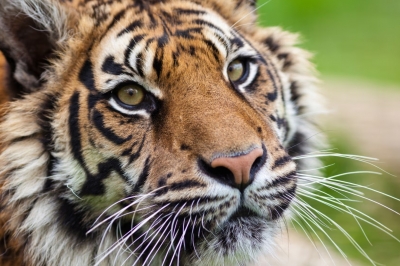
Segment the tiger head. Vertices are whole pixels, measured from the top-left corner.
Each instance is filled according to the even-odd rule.
[[[306,116],[315,105],[313,88],[315,82],[307,53],[295,46],[296,36],[274,28],[263,29],[256,26],[255,1],[180,0],[60,1],[19,0],[2,3],[0,10],[1,39],[0,46],[10,65],[8,88],[13,98],[1,125],[2,152],[0,157],[2,206],[1,217],[8,217],[6,227],[21,244],[17,246],[28,265],[81,265],[136,264],[216,265],[247,264],[272,248],[286,211],[296,194],[296,171],[309,166],[293,161],[294,157],[312,151],[315,139],[306,139],[315,132],[312,119]]]

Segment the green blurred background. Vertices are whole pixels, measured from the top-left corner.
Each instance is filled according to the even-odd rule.
[[[258,10],[261,24],[269,26],[281,26],[285,29],[294,32],[300,32],[304,38],[304,47],[316,53],[315,60],[321,73],[363,78],[389,83],[400,84],[400,0],[394,0],[280,0],[260,0],[258,4],[263,6]]]
[[[384,91],[390,90],[392,94],[385,96],[389,98],[400,97],[400,0],[353,0],[349,1],[327,0],[258,0],[259,23],[265,26],[280,26],[286,30],[302,33],[302,42],[301,46],[315,54],[314,60],[321,75],[321,79],[327,83],[332,83],[336,80],[352,80],[347,87],[351,90],[351,86],[355,84],[373,84],[363,91],[363,85],[359,91],[359,98],[364,97],[364,92],[385,97]],[[400,265],[400,244],[396,240],[367,224],[361,223],[372,245],[367,240],[354,218],[346,214],[339,212],[312,200],[307,200],[311,205],[326,213],[345,228],[373,260],[384,265]],[[400,198],[400,186],[399,177],[394,177],[386,174],[380,176],[368,175],[358,175],[345,177],[341,179],[372,187],[399,198]],[[395,237],[400,238],[400,216],[380,206],[364,200],[363,202],[349,204],[383,223],[392,229]],[[359,143],[349,136],[355,133],[344,130],[327,131],[331,144],[340,153],[358,154],[362,153]],[[325,174],[328,176],[344,172],[360,170],[375,170],[369,166],[346,159],[326,158],[325,164],[336,164],[326,169]],[[328,230],[329,234],[348,256],[353,261],[360,265],[372,265],[353,246],[339,230]],[[400,202],[378,194],[364,191],[366,196],[400,212]],[[398,110],[385,110],[395,116],[388,125],[396,124],[392,143],[400,143],[400,125],[400,101],[398,101]],[[389,163],[379,166],[400,177],[399,166],[394,158]],[[328,238],[319,233],[324,242],[334,250],[336,250]],[[371,139],[377,136],[385,136],[386,129],[382,126],[380,135],[371,135]],[[341,196],[331,190],[322,188],[323,192]],[[378,110],[375,115],[384,117],[386,113],[380,114]],[[381,98],[380,104],[385,104],[385,99]],[[374,145],[366,142],[361,145]],[[391,154],[387,154],[387,158],[392,158]],[[329,121],[329,117],[323,118]],[[370,123],[370,127],[376,126]]]

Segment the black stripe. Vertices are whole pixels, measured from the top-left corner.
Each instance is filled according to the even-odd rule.
[[[263,42],[267,45],[271,52],[275,53],[280,47],[279,44],[278,44],[274,41],[272,37],[269,37]]]
[[[93,241],[97,236],[96,232],[91,233],[87,235],[86,232],[90,230],[92,222],[84,222],[86,216],[85,212],[82,208],[66,199],[60,197],[58,198],[59,204],[58,215],[56,215],[56,219],[58,220],[61,228],[67,229],[69,233],[77,238],[79,242],[75,242],[78,243],[86,241]]]
[[[267,70],[268,74],[271,79],[271,80],[273,84],[274,91],[272,93],[268,93],[266,96],[268,100],[272,102],[276,100],[278,95],[278,90],[275,79],[274,78],[270,70],[268,68]]]
[[[127,27],[120,32],[118,33],[117,37],[119,37],[127,33],[133,32],[134,31],[139,28],[143,26],[143,22],[140,20],[136,20],[134,21]]]
[[[269,199],[269,200],[282,199],[287,200],[288,196],[289,198],[293,198],[293,196],[296,190],[296,185],[294,182],[294,185],[290,188],[285,191],[280,191],[272,193],[269,195],[253,195],[258,199],[266,200]]]
[[[275,160],[273,167],[272,165],[272,170],[276,169],[277,168],[285,165],[290,162],[292,162],[292,161],[291,157],[286,155],[287,156],[284,156]]]
[[[48,177],[52,175],[54,166],[56,162],[56,160],[51,151],[53,151],[53,129],[51,124],[52,120],[52,116],[55,110],[58,106],[58,95],[50,94],[52,95],[46,95],[47,99],[40,106],[41,110],[38,114],[38,123],[42,130],[41,141],[45,149],[48,153],[50,158],[49,159],[47,169],[47,178],[44,186],[44,190],[49,187],[47,185],[50,179]]]
[[[177,8],[173,11],[179,14],[180,15],[202,15],[207,13],[205,11],[190,9]]]
[[[169,204],[168,208],[165,208],[166,212],[168,212],[176,207],[181,207],[185,204],[190,207],[192,203],[197,204],[200,206],[202,204],[207,204],[213,202],[217,202],[226,199],[226,197],[222,196],[213,196],[215,197],[207,196],[200,196],[192,198],[184,198],[183,194],[181,199],[180,199],[163,202],[159,202],[158,205],[163,206],[166,204]]]
[[[218,49],[214,44],[214,43],[209,40],[204,40],[205,44],[210,48],[212,49],[212,52],[214,57],[217,62],[221,61],[220,60],[220,54]]]
[[[120,145],[132,139],[132,135],[131,135],[126,138],[122,138],[114,133],[114,130],[105,126],[104,117],[102,113],[101,113],[96,109],[94,109],[92,117],[92,121],[98,130],[109,140],[117,145]]]
[[[116,23],[120,21],[123,16],[125,15],[126,11],[126,9],[122,9],[124,10],[119,11],[114,17],[112,21],[107,28],[108,29],[104,32],[108,32]]]
[[[116,75],[121,75],[123,72],[123,66],[120,64],[115,62],[115,58],[112,56],[108,56],[104,61],[102,65],[102,71],[103,71],[109,74]]]
[[[299,87],[297,82],[293,81],[290,86],[291,97],[291,101],[295,103],[296,103],[296,107],[297,105],[297,103],[301,96],[302,96],[299,91]]]
[[[142,77],[144,77],[143,65],[144,61],[145,60],[142,52],[138,53],[136,60],[136,68],[138,72],[138,74]]]
[[[128,180],[125,176],[121,167],[121,162],[116,158],[110,158],[106,161],[98,164],[97,169],[98,174],[91,174],[86,169],[86,174],[87,176],[86,181],[78,195],[82,196],[87,195],[102,195],[106,192],[104,187],[103,180],[108,178],[113,171],[120,175],[126,182]]]
[[[193,23],[199,25],[203,26],[207,26],[218,31],[224,35],[225,35],[224,31],[215,25],[207,21],[201,19],[197,19],[193,21]]]
[[[130,164],[137,159],[141,155],[141,151],[144,146],[145,138],[145,136],[144,136],[137,151],[134,153],[130,155],[129,160],[129,164]]]
[[[138,179],[138,180],[135,185],[133,189],[132,193],[139,193],[144,184],[147,179],[149,175],[150,165],[150,157],[148,157],[145,162],[143,170]]]
[[[230,40],[232,46],[235,45],[239,48],[240,48],[244,47],[244,43],[240,38],[236,37],[234,37],[234,38]]]
[[[79,112],[80,108],[79,101],[79,92],[75,92],[71,98],[70,101],[70,105],[69,110],[70,114],[69,119],[69,128],[70,142],[72,153],[75,159],[82,165],[84,165],[84,161],[81,152],[82,148],[81,143],[81,136],[79,122]]]
[[[167,43],[168,45],[169,39],[169,37],[167,33],[165,31],[164,34],[160,37],[157,39],[158,47],[164,47]]]
[[[173,183],[169,185],[169,189],[173,191],[186,189],[191,188],[207,187],[206,186],[206,185],[202,183],[192,180],[186,180],[182,182],[179,182]]]
[[[162,48],[158,48],[155,56],[153,62],[153,67],[157,74],[157,77],[160,77],[163,67],[164,50]]]
[[[287,209],[290,203],[289,201],[286,201],[277,206],[273,209],[272,208],[270,212],[271,216],[271,220],[276,220],[282,217],[283,212]]]
[[[130,42],[124,53],[124,59],[125,57],[124,64],[134,72],[139,75],[141,75],[130,65],[129,58],[130,60],[130,55],[136,45],[142,40],[143,40],[146,35],[144,34],[140,34],[133,37]]]
[[[160,196],[170,191],[176,191],[193,188],[197,188],[206,187],[206,185],[202,183],[192,180],[184,180],[186,181],[172,183],[163,189],[160,189],[160,192],[157,191],[157,196]],[[165,185],[165,179],[160,179],[164,182],[159,182],[159,186],[161,187],[164,185]]]
[[[291,157],[302,155],[305,153],[305,147],[309,146],[308,145],[308,139],[310,138],[306,138],[306,136],[300,132],[296,132],[291,141],[289,142],[288,147],[288,153],[289,153]]]
[[[297,172],[293,171],[288,174],[284,176],[280,177],[278,177],[274,180],[266,185],[257,189],[258,192],[265,190],[268,190],[275,187],[279,186],[283,186],[291,182],[294,182],[296,179],[296,173]]]
[[[191,34],[194,33],[200,34],[201,33],[203,29],[201,27],[197,27],[195,28],[191,28],[184,30],[176,30],[174,34],[174,36],[180,37],[186,39],[194,39],[195,37],[195,36]]]
[[[79,75],[79,79],[86,87],[87,88],[92,91],[95,90],[94,74],[93,73],[92,64],[89,59],[87,60],[86,60],[80,71]]]

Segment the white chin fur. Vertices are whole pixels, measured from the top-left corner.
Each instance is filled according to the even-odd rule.
[[[273,254],[276,245],[275,236],[279,233],[282,226],[281,221],[266,221],[262,218],[239,218],[234,221],[228,223],[218,230],[209,235],[197,248],[196,252],[192,255],[190,264],[198,266],[211,265],[209,266],[226,265],[247,265],[255,261],[262,255],[269,254]]]

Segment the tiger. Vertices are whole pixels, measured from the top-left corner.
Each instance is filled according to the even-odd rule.
[[[0,124],[0,265],[47,265],[250,265],[260,257],[271,253],[284,223],[291,215],[290,209],[296,197],[299,183],[298,172],[305,169],[316,169],[321,165],[318,158],[295,160],[296,156],[306,155],[324,147],[325,142],[314,113],[320,110],[322,101],[318,91],[318,78],[309,52],[298,47],[298,35],[275,27],[262,27],[257,24],[257,2],[250,0],[0,0],[0,49],[7,61],[7,69],[3,71],[8,98]]]

